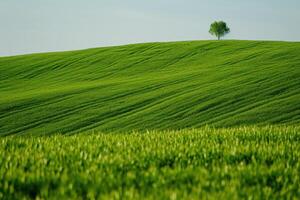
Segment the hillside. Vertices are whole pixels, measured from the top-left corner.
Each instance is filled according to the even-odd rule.
[[[277,42],[241,41],[197,41],[193,42],[154,43],[92,49],[70,52],[48,53],[0,58],[0,135],[23,134],[75,133],[91,130],[104,131],[120,131],[154,129],[178,129],[202,126],[208,124],[220,127],[244,125],[287,124],[298,125],[300,120],[300,43]]]

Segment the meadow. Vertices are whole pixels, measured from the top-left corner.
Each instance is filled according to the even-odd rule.
[[[47,53],[6,57],[0,57],[0,199],[176,199],[300,199],[300,42],[230,41],[191,41],[187,42],[153,43],[129,45],[64,52]]]
[[[72,135],[55,135],[38,137],[34,136],[13,136],[0,138],[0,199],[273,199],[300,199],[300,128],[296,126],[271,126],[253,127],[225,128],[217,128],[207,127],[177,131],[151,131],[107,134],[101,133],[88,133]]]
[[[231,41],[193,41],[191,42],[153,43],[91,49],[78,51],[38,54],[0,58],[0,135],[29,134],[40,135],[62,133],[77,133],[93,130],[103,132],[141,130],[158,130],[192,128],[198,128],[208,124],[220,127],[227,127],[244,125],[299,124],[300,120],[300,42]]]

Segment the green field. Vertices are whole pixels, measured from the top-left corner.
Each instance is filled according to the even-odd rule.
[[[56,135],[47,137],[30,137],[18,136],[2,138],[0,142],[0,198],[15,199],[29,198],[40,199],[199,199],[300,199],[300,129],[296,127],[278,127],[248,127],[228,129],[214,129],[206,127],[194,130],[151,132],[120,134],[108,134],[98,133],[69,136]]]
[[[191,42],[151,43],[92,49],[68,52],[48,53],[8,57],[0,57],[0,199],[183,199],[300,199],[300,42],[226,41],[193,41]]]
[[[242,125],[299,124],[300,120],[300,42],[277,42],[241,41],[197,41],[193,42],[155,43],[92,49],[72,52],[52,53],[0,58],[0,135],[25,134],[77,133],[92,130],[104,132],[115,132],[135,130],[158,130],[190,128],[198,128],[208,124],[220,127],[229,127]]]

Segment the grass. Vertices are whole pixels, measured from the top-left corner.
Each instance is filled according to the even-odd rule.
[[[280,42],[237,41],[196,41],[192,42],[153,43],[55,53],[38,54],[0,58],[0,136],[9,136],[0,138],[0,199],[183,199],[300,199],[300,193],[300,100],[300,43]]]
[[[0,135],[30,134],[37,135],[45,135],[59,133],[77,133],[91,130],[105,132],[125,132],[133,130],[172,130],[188,128],[198,128],[208,124],[218,127],[229,127],[245,125],[267,125],[272,124],[297,125],[300,121],[300,43],[277,42],[241,41],[196,41],[192,42],[156,43],[132,45],[69,52],[38,54],[12,57],[0,57]]]
[[[300,199],[300,132],[299,127],[285,126],[273,126],[261,127],[249,126],[251,127],[227,128],[218,129],[207,127],[177,131],[167,131],[133,132],[125,134],[105,134],[101,133],[79,134],[71,136],[57,135],[39,137],[25,136],[15,136],[0,138],[0,199],[234,199]]]

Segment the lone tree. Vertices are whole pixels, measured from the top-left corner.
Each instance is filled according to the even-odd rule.
[[[223,36],[224,36],[230,32],[230,29],[225,22],[221,21],[217,22],[216,20],[215,22],[211,24],[210,28],[209,33],[217,37],[219,41]]]

